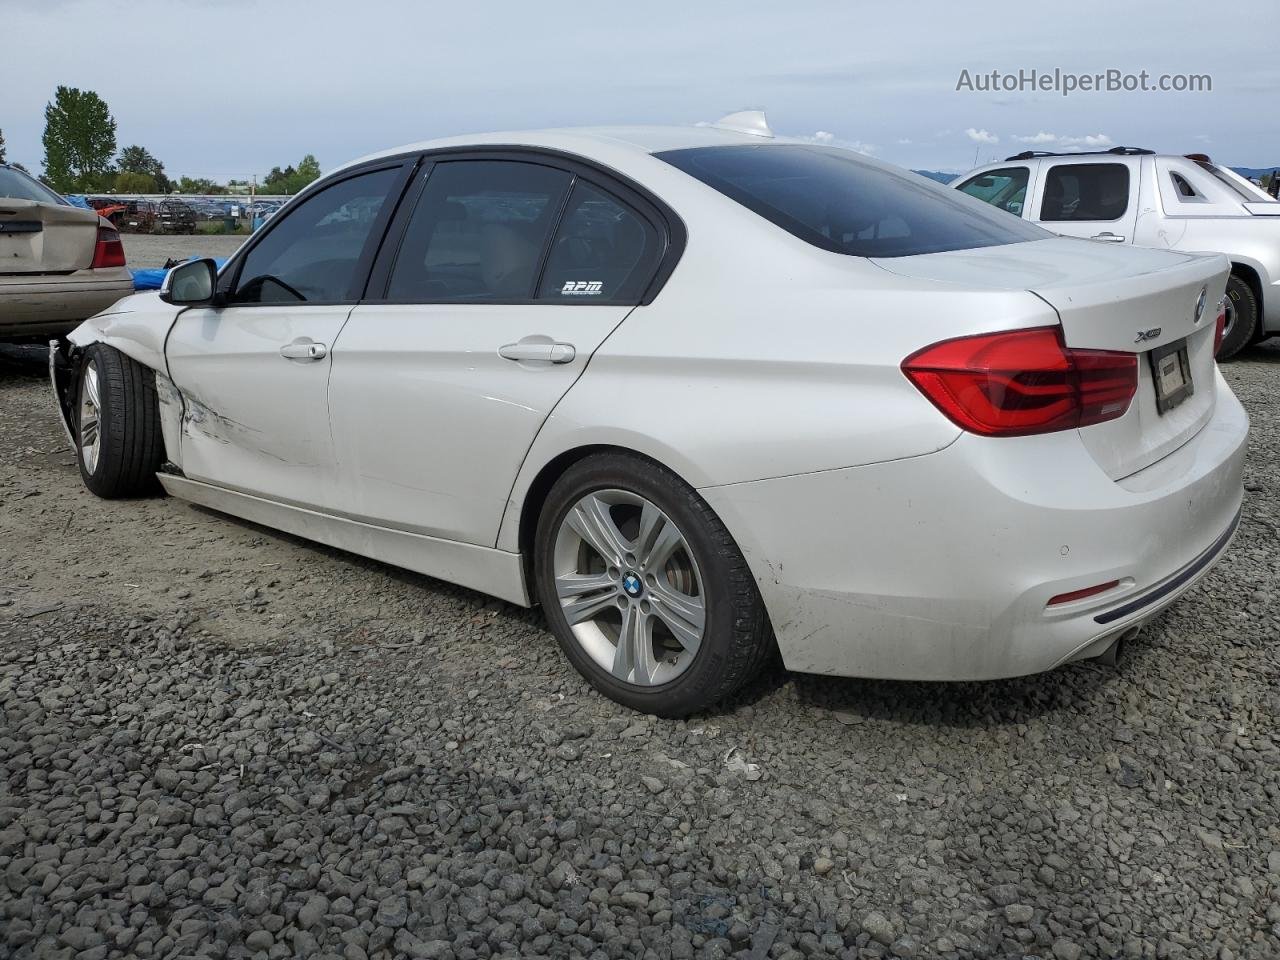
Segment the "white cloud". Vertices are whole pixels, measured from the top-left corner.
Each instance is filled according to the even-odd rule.
[[[896,139],[896,143],[899,145],[910,145],[914,142],[911,139],[907,138]]]
[[[1017,142],[1033,146],[1051,146],[1066,150],[1093,149],[1105,149],[1115,144],[1108,135],[1101,133],[1078,136],[1064,136],[1051,133],[1042,130],[1032,135],[1016,135],[1011,138]]]
[[[999,137],[985,129],[975,129],[971,127],[965,130],[965,134],[975,143],[993,145],[999,142]]]
[[[848,140],[838,137],[829,131],[819,130],[811,135],[800,135],[797,139],[816,144],[841,147],[868,155],[874,154],[878,149],[877,145],[863,142],[858,140]]]

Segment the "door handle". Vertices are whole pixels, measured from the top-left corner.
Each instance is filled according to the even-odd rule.
[[[570,362],[576,358],[576,350],[572,344],[552,341],[548,338],[542,337],[535,338],[529,337],[517,342],[503,345],[498,350],[499,355],[507,360],[542,362],[554,364],[562,364]]]
[[[1122,235],[1118,235],[1110,232],[1103,232],[1093,236],[1092,239],[1113,242],[1125,242],[1126,237]]]
[[[327,356],[327,345],[302,337],[281,347],[279,352],[282,357],[291,360],[305,362],[317,361]]]

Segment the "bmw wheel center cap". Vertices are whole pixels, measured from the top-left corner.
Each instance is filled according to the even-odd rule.
[[[629,572],[622,578],[622,587],[625,593],[633,599],[639,597],[643,591],[643,585],[639,576],[633,572]]]

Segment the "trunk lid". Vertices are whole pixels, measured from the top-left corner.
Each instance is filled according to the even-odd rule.
[[[1230,267],[1225,257],[1129,247],[1121,248],[1086,240],[1056,238],[1017,244],[875,261],[880,267],[900,275],[962,286],[1028,290],[1047,302],[1058,312],[1067,347],[1138,353],[1138,390],[1127,412],[1121,418],[1081,428],[1077,434],[1104,471],[1117,481],[1154,463],[1189,441],[1213,415],[1215,366],[1213,347],[1216,317]],[[1166,350],[1175,351],[1185,344],[1192,393],[1174,406],[1159,410],[1153,361]],[[993,329],[999,329],[999,318],[993,318]],[[1203,292],[1203,308],[1196,316]]]
[[[95,211],[28,200],[0,197],[0,275],[68,273],[91,267],[96,244],[99,218]]]

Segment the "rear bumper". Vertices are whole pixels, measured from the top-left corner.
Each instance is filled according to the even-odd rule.
[[[127,268],[113,268],[108,270],[88,271],[57,278],[0,279],[0,337],[25,336],[51,336],[65,334],[85,319],[107,308],[120,299],[133,293],[132,277]]]
[[[1215,414],[1193,439],[1160,461],[1118,483],[1107,478],[1075,434],[991,440],[967,434],[938,453],[888,463],[700,490],[734,534],[751,565],[771,617],[785,663],[792,670],[840,675],[925,680],[977,680],[1031,674],[1102,652],[1112,639],[1150,620],[1204,575],[1228,547],[1240,509],[1248,417],[1217,373]],[[1048,607],[1051,597],[1116,580],[1118,586],[1090,598]]]

